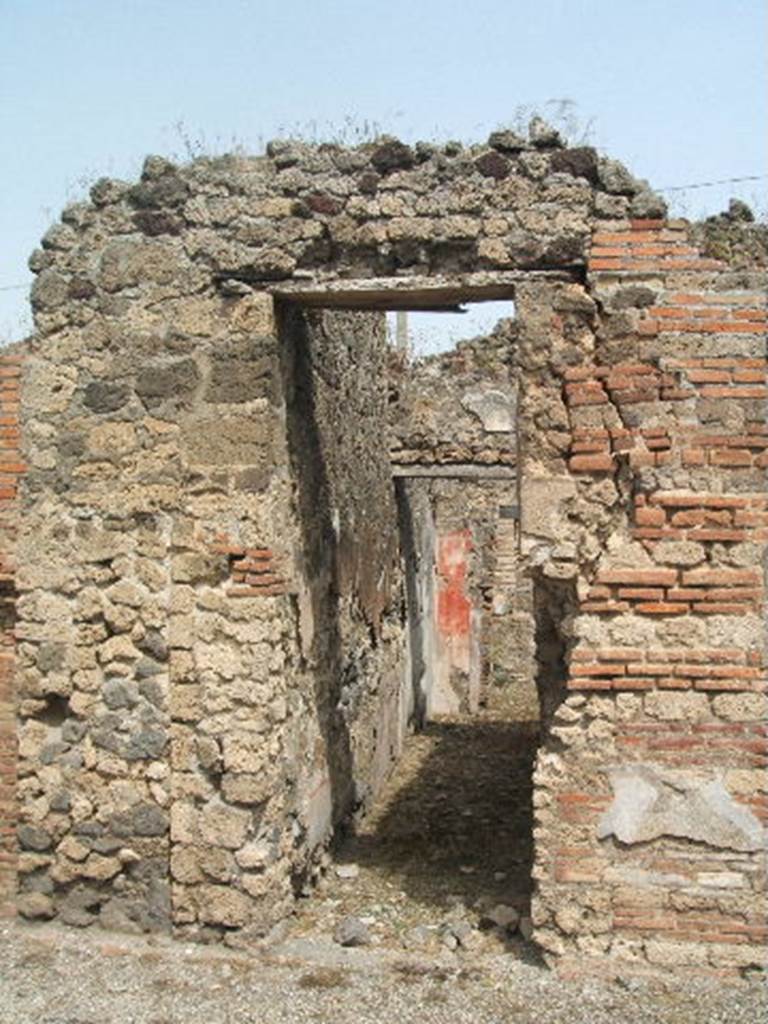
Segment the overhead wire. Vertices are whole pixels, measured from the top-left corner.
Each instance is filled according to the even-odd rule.
[[[655,188],[654,191],[660,192],[681,191],[691,189],[709,187],[727,184],[740,183],[751,181],[757,181],[767,179],[768,175],[749,175],[747,176],[735,177],[705,182],[694,183],[686,185],[668,186]]]

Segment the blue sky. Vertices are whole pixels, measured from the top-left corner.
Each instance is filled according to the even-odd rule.
[[[273,136],[299,131],[306,135],[339,136],[352,142],[367,122],[411,141],[421,138],[478,140],[532,108],[554,111],[551,99],[571,99],[582,127],[590,125],[590,140],[660,188],[768,172],[767,3],[763,0],[455,0],[390,0],[386,3],[312,0],[283,3],[241,0],[0,0],[0,339],[9,340],[25,333],[27,256],[67,201],[82,197],[98,176],[134,177],[149,151],[182,157],[189,151],[221,152],[235,145],[255,153]],[[764,208],[765,180],[673,193],[677,209],[693,217],[721,210],[733,194]]]

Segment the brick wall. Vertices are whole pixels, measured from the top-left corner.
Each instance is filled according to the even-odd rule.
[[[539,822],[545,838],[538,846],[539,939],[567,974],[674,967],[722,975],[752,969],[765,960],[764,869],[758,856],[760,827],[768,819],[764,563],[767,541],[765,297],[751,279],[697,253],[683,223],[636,219],[595,234],[588,268],[592,295],[603,305],[593,362],[562,370],[562,388],[570,425],[569,471],[586,489],[612,486],[615,497],[613,529],[580,589],[579,615],[568,658],[568,698],[555,717],[552,761],[540,758]],[[644,824],[631,835],[617,824],[617,814],[637,814],[646,799]],[[717,817],[721,812],[743,828],[737,837]]]
[[[286,593],[286,582],[281,576],[277,567],[275,553],[268,548],[262,547],[251,548],[232,543],[228,537],[222,534],[217,537],[212,547],[213,553],[226,555],[232,586],[226,591],[229,597],[252,597],[281,595]]]

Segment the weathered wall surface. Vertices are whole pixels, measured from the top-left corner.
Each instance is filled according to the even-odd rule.
[[[421,686],[428,716],[476,711],[479,706],[499,708],[512,706],[524,718],[538,718],[538,704],[533,681],[533,623],[530,581],[524,576],[518,553],[519,543],[517,519],[504,518],[507,510],[517,510],[515,480],[444,478],[400,478],[410,516],[407,533],[417,538],[412,563],[420,598],[414,598],[422,622],[416,647],[429,652],[417,660],[423,667]]]
[[[738,972],[764,962],[766,932],[764,916],[766,787],[765,672],[766,428],[765,304],[762,277],[701,258],[688,242],[686,225],[642,220],[595,233],[588,287],[599,311],[590,358],[561,369],[572,493],[564,507],[580,559],[576,605],[567,615],[564,684],[572,693],[556,712],[550,739],[537,768],[537,894],[535,914],[538,941],[569,970],[584,970],[586,957],[602,971],[659,966]]]
[[[285,585],[290,484],[274,423],[279,395],[279,369],[269,303],[240,306],[234,323],[219,303],[176,301],[173,317],[95,319],[85,331],[63,331],[28,356],[24,394],[29,472],[21,510],[17,684],[19,700],[22,912],[83,924],[96,920],[124,927],[219,926],[247,923],[252,864],[242,850],[259,835],[259,816],[273,776],[257,777],[265,765],[280,775],[285,704],[283,662],[290,652],[290,620],[280,606]],[[271,747],[248,756],[272,724]],[[237,806],[249,784],[250,811]],[[275,900],[285,897],[276,878]]]
[[[284,142],[270,145],[268,157],[200,160],[180,170],[161,158],[150,158],[137,186],[104,179],[92,188],[91,202],[68,206],[61,223],[50,230],[31,262],[38,276],[32,295],[39,330],[44,333],[90,322],[94,316],[118,317],[139,295],[152,302],[186,293],[239,295],[247,284],[268,287],[276,282],[407,273],[450,274],[583,265],[594,221],[659,211],[661,202],[614,161],[599,158],[591,149],[563,150],[555,134],[542,133],[529,142],[504,131],[482,146],[409,147],[393,140],[348,151],[334,146],[307,147]]]
[[[451,352],[419,360],[412,365],[405,364],[401,353],[393,351],[389,366],[390,402],[391,459],[399,467],[456,467],[457,473],[463,467],[510,467],[512,479],[517,457],[517,384],[514,363],[515,323],[510,319],[501,321],[489,337],[462,342]]]
[[[15,581],[18,479],[25,469],[19,455],[19,385],[24,346],[15,346],[0,356],[0,916],[12,913],[17,881],[17,847],[16,843],[17,805],[15,694],[14,669]]]
[[[740,200],[732,199],[727,210],[692,225],[692,239],[703,255],[725,261],[732,267],[741,269],[768,268],[768,226],[763,222],[756,221],[750,208]]]
[[[305,311],[287,308],[282,319],[289,445],[298,494],[298,519],[301,536],[298,598],[300,659],[297,668],[297,685],[313,695],[297,751],[314,751],[307,785],[312,797],[308,810],[310,835],[324,835],[351,812],[364,812],[388,775],[401,746],[410,709],[405,670],[405,610],[395,502],[388,457],[381,432],[386,413],[387,393],[386,374],[387,340],[383,315],[355,312]]]
[[[747,968],[759,959],[766,932],[759,918],[765,809],[765,310],[762,278],[698,256],[683,224],[663,222],[660,201],[617,164],[586,149],[564,150],[553,133],[536,123],[528,140],[498,132],[485,147],[407,147],[392,140],[351,151],[274,144],[265,158],[199,161],[181,170],[152,157],[138,185],[97,182],[89,204],[70,206],[34,256],[37,336],[25,365],[22,405],[25,463],[16,559],[21,910],[28,915],[211,935],[264,929],[287,908],[312,859],[311,823],[333,815],[333,800],[308,806],[337,768],[306,786],[306,766],[334,757],[321,743],[348,734],[354,763],[382,766],[396,742],[372,754],[367,710],[356,723],[333,711],[332,644],[307,642],[307,611],[338,620],[338,651],[351,652],[363,622],[370,624],[367,657],[381,696],[395,693],[397,580],[367,580],[356,543],[368,534],[349,489],[357,471],[341,469],[334,391],[312,353],[346,377],[354,361],[337,346],[349,328],[310,321],[291,364],[271,303],[353,277],[442,275],[456,288],[512,284],[518,321],[520,556],[531,579],[541,704],[550,730],[537,770],[535,938],[565,968],[641,969],[658,964],[722,970]],[[302,415],[325,464],[326,495],[314,520],[301,502],[318,469],[295,446]],[[382,463],[365,446],[357,452],[362,490],[381,496]],[[368,438],[363,411],[349,394],[350,413]],[[383,570],[392,555],[386,545],[373,548]],[[286,391],[286,380],[304,381],[304,397]]]
[[[396,534],[386,452],[363,424],[376,421],[386,400],[381,348],[346,322],[338,338],[322,331],[308,344],[288,327],[284,343],[295,355],[289,405],[287,434],[282,365],[270,300],[239,301],[234,320],[226,315],[227,301],[182,303],[169,323],[150,332],[128,318],[95,359],[79,347],[82,335],[30,357],[27,392],[30,437],[44,437],[57,450],[32,448],[22,535],[28,554],[20,581],[19,676],[22,911],[32,916],[60,915],[68,923],[176,929],[197,936],[235,928],[261,932],[283,914],[336,819],[370,796],[385,777],[400,740],[400,639],[403,629],[394,555]],[[322,391],[332,371],[361,410],[350,441],[337,430],[340,409],[351,417],[354,406]]]

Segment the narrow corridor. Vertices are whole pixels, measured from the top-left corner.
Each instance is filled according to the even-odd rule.
[[[475,948],[521,947],[520,932],[495,928],[488,916],[499,905],[511,908],[524,918],[530,913],[532,839],[531,772],[539,735],[537,721],[515,721],[490,712],[430,722],[424,731],[409,738],[399,764],[372,813],[354,832],[338,840],[334,863],[318,892],[298,905],[298,928],[329,930],[342,918],[353,915],[366,922],[375,943],[427,947],[452,942],[446,935],[456,925],[472,926]]]

